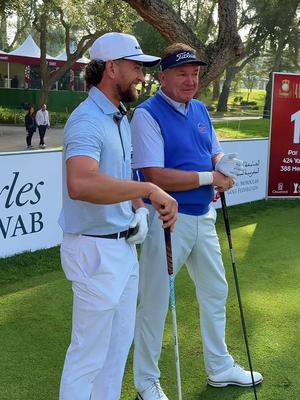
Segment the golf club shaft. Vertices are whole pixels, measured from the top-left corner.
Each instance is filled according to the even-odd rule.
[[[178,338],[177,325],[176,310],[175,295],[174,282],[173,261],[172,252],[171,237],[170,228],[164,229],[166,252],[168,273],[169,277],[170,297],[170,306],[172,317],[174,346],[175,354],[176,370],[177,380],[178,396],[178,400],[182,400],[181,378],[180,371],[180,364],[179,353]]]
[[[224,192],[220,192],[220,195],[222,206],[223,217],[226,230],[230,253],[235,283],[239,307],[242,326],[245,343],[252,382],[253,389],[255,398],[257,400],[257,396],[255,384],[254,380],[252,364],[249,346],[244,315],[241,297],[236,266],[235,262],[235,258],[233,250],[231,235],[229,219],[226,201]]]

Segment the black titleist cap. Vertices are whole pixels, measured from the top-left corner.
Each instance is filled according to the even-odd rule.
[[[205,66],[208,64],[203,61],[199,60],[196,55],[191,51],[182,51],[175,53],[167,56],[163,58],[162,59],[160,63],[161,69],[163,71],[166,69],[170,68],[174,68],[181,65],[188,64],[193,64]]]

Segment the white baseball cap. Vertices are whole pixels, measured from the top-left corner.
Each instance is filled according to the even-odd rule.
[[[89,49],[91,61],[96,59],[104,61],[120,59],[125,59],[137,61],[142,62],[144,66],[148,66],[150,67],[156,65],[160,60],[160,58],[155,56],[147,55],[143,53],[137,40],[134,36],[128,34],[113,32],[103,35],[94,41],[93,46]]]

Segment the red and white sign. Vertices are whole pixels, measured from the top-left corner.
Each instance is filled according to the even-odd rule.
[[[277,73],[273,73],[273,87],[270,140],[269,163],[268,197],[300,197],[300,74]]]

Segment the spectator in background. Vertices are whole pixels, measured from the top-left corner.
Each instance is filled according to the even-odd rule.
[[[11,83],[11,88],[17,88],[19,87],[19,83],[17,75],[16,75],[12,78]]]
[[[33,147],[31,144],[33,135],[36,130],[36,124],[35,115],[35,111],[33,106],[30,106],[29,105],[27,114],[25,116],[25,126],[27,133],[26,140],[27,146],[27,150],[31,150]]]
[[[46,108],[46,104],[42,104],[41,108],[36,114],[36,123],[38,127],[40,139],[40,143],[39,146],[42,150],[46,148],[45,142],[44,144],[44,139],[47,127],[49,128],[50,127],[50,123],[49,114]]]

